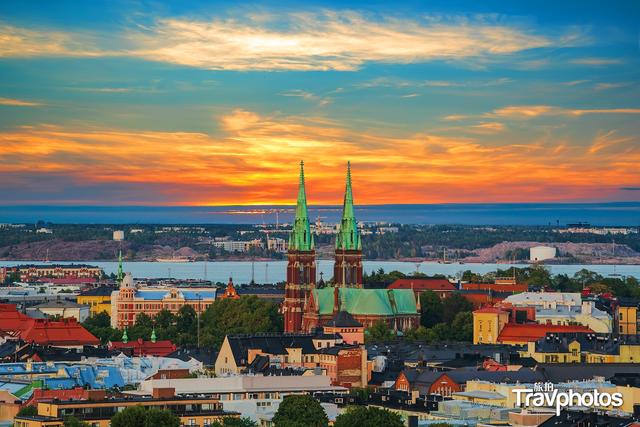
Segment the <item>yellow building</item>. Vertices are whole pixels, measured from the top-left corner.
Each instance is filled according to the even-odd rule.
[[[92,316],[102,312],[107,313],[110,317],[111,313],[111,294],[115,289],[104,285],[82,292],[77,298],[78,304],[88,305],[90,308],[90,315]]]
[[[37,403],[38,416],[17,416],[14,421],[14,427],[64,427],[64,418],[72,416],[87,423],[92,427],[109,427],[112,417],[117,413],[129,407],[138,406],[163,410],[168,410],[179,417],[181,425],[198,426],[207,426],[226,417],[239,417],[239,413],[223,411],[223,405],[219,400],[205,397],[176,397],[173,389],[154,389],[153,398],[139,397],[107,398],[104,394],[102,397],[85,400],[75,400],[44,402]]]
[[[474,344],[493,344],[498,342],[497,339],[500,333],[509,320],[509,313],[501,309],[494,307],[487,307],[473,311],[473,330]]]
[[[638,301],[620,298],[614,314],[614,318],[617,331],[620,335],[635,335],[639,332],[638,323]]]

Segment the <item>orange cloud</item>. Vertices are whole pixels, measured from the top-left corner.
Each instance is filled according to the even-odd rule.
[[[189,132],[132,131],[88,128],[77,130],[56,126],[25,127],[0,133],[0,172],[7,186],[20,179],[26,192],[41,177],[62,176],[84,188],[114,185],[138,190],[141,204],[149,188],[163,194],[163,199],[175,204],[254,204],[291,203],[295,195],[297,164],[300,159],[306,160],[310,203],[335,205],[341,199],[346,161],[352,159],[356,202],[363,204],[391,203],[482,202],[548,201],[606,198],[620,187],[630,187],[640,183],[638,138],[611,132],[597,135],[588,147],[571,141],[523,141],[512,143],[487,142],[477,138],[448,137],[421,133],[395,136],[353,130],[319,117],[265,116],[239,108],[219,118],[224,134],[218,136]],[[500,124],[486,124],[491,131],[499,130]],[[78,202],[76,194],[66,194],[67,200]],[[98,194],[88,202],[101,203]]]
[[[20,100],[19,99],[7,98],[0,97],[0,105],[9,106],[18,106],[22,107],[25,106],[30,107],[34,107],[43,105],[42,103],[30,101]]]

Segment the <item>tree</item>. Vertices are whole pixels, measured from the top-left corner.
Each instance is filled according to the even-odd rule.
[[[252,334],[264,332],[278,332],[283,330],[283,320],[277,304],[259,299],[255,296],[244,296],[238,299],[220,299],[211,304],[201,316],[201,342],[206,345],[220,346],[226,335],[239,333]]]
[[[212,424],[211,427],[258,427],[258,424],[249,418],[245,417],[237,418],[225,417],[222,422],[217,421]]]
[[[146,416],[147,410],[139,405],[131,406],[118,413],[111,418],[111,427],[145,427]]]
[[[366,330],[367,333],[366,336],[368,342],[383,342],[393,340],[394,334],[390,329],[387,324],[384,320],[377,320],[371,327]]]
[[[337,417],[333,427],[403,427],[404,423],[400,415],[389,410],[372,407],[356,406],[358,407],[350,407]]]
[[[128,407],[122,411],[113,416],[111,420],[111,427],[180,427],[180,418],[168,410],[162,410],[154,408],[146,409],[138,405]]]
[[[76,418],[72,416],[71,416],[64,419],[64,427],[89,427],[89,424]]]
[[[151,408],[146,411],[145,427],[180,427],[181,423],[179,417],[172,412],[168,410],[162,410],[155,408]]]
[[[109,315],[105,312],[100,312],[86,319],[83,325],[87,330],[100,339],[103,344],[105,344],[110,341],[115,341],[120,340],[122,336],[122,332],[111,327],[111,320]]]
[[[420,294],[421,316],[421,325],[427,327],[431,327],[438,323],[442,322],[443,310],[443,304],[438,294],[430,290],[426,290]]]
[[[328,427],[328,418],[319,401],[313,397],[305,394],[305,395],[287,395],[280,404],[278,409],[273,419],[275,427]]]
[[[461,294],[457,292],[454,292],[443,300],[443,309],[442,321],[448,325],[450,325],[457,314],[464,311],[472,311],[473,307],[471,303]]]
[[[463,312],[459,312],[455,317],[451,325],[451,331],[453,338],[457,341],[473,342],[473,317],[472,312],[468,311]]]
[[[38,411],[36,406],[32,405],[27,405],[29,406],[24,406],[17,412],[17,416],[33,416],[38,415]]]

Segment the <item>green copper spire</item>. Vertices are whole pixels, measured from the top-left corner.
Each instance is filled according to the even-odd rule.
[[[124,277],[124,275],[122,263],[122,254],[120,249],[119,251],[118,262],[117,279],[116,279],[118,284],[120,284],[122,281]]]
[[[293,250],[306,251],[312,250],[315,246],[313,237],[310,231],[310,226],[307,205],[304,178],[304,164],[301,160],[300,166],[299,190],[297,200],[296,213],[292,231],[289,240],[289,249]]]
[[[152,329],[151,340],[152,343],[156,343],[157,338],[155,330],[155,327]]]
[[[350,162],[347,162],[347,174],[343,208],[343,213],[338,233],[336,237],[336,249],[349,250],[361,250],[361,243],[354,211],[352,190]]]
[[[126,344],[127,342],[128,344],[128,340],[127,329],[125,326],[124,332],[122,338],[122,342]]]

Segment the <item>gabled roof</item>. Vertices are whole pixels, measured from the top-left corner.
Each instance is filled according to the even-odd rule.
[[[0,304],[0,330],[7,331],[22,331],[29,328],[34,320],[30,317],[22,313],[18,312],[15,304]]]
[[[53,301],[48,301],[34,306],[33,308],[39,309],[44,308],[80,308],[89,307],[86,305],[82,305],[71,301],[61,300],[57,300]]]
[[[311,354],[316,352],[313,342],[314,336],[309,334],[271,334],[262,336],[227,336],[235,361],[239,365],[245,365],[247,360],[248,351],[252,349],[258,349],[267,354],[277,355],[286,354],[286,348],[301,348],[304,354]]]
[[[368,314],[392,316],[402,314],[417,314],[416,298],[413,291],[409,289],[374,289],[346,288],[342,287],[337,289],[339,293],[340,309],[346,311],[352,315],[364,315]],[[323,288],[313,290],[313,297],[318,309],[320,316],[334,313],[334,288]]]
[[[21,333],[21,339],[25,341],[42,345],[64,346],[99,345],[100,341],[73,318],[55,321],[37,319],[33,320],[29,328],[25,330]]]
[[[440,278],[407,278],[403,279],[396,279],[393,283],[388,286],[388,289],[411,289],[415,291],[423,291],[427,290],[438,291],[455,291],[456,289],[455,285],[451,283],[448,279]]]
[[[109,343],[109,349],[123,351],[129,353],[134,356],[153,356],[164,357],[176,351],[177,346],[169,340],[162,340],[154,342],[137,339],[139,340],[131,341],[126,343],[117,341]]]

